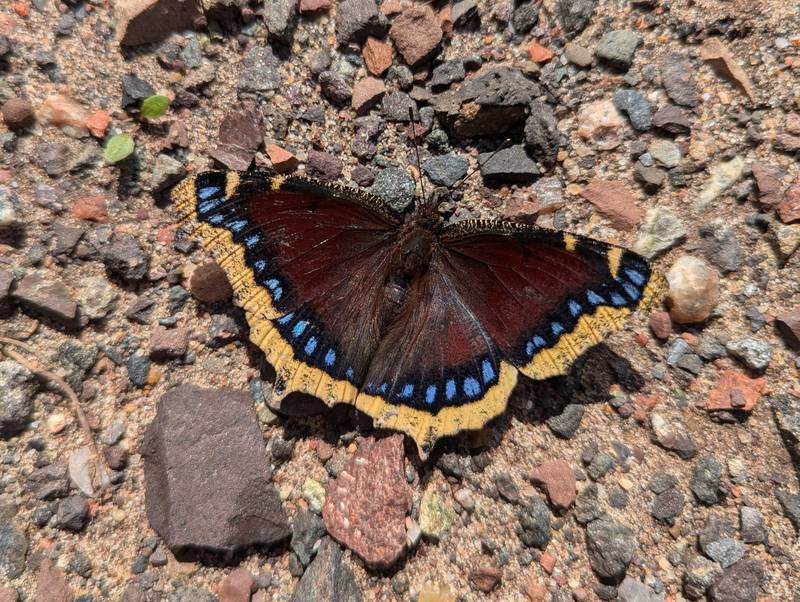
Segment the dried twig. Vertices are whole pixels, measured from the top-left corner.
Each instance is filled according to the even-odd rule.
[[[73,410],[84,433],[89,442],[96,457],[100,492],[104,491],[110,484],[110,480],[105,470],[103,459],[100,454],[87,419],[78,397],[71,387],[57,374],[43,367],[37,356],[37,352],[27,344],[12,338],[0,336],[0,351],[33,373],[58,389],[70,400]],[[33,359],[27,359],[11,347],[17,347],[30,355]]]

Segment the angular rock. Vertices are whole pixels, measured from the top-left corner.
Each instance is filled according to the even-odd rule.
[[[332,540],[327,537],[322,540],[314,560],[303,574],[292,595],[291,602],[316,602],[324,600],[355,602],[360,602],[363,598],[352,570],[347,563],[343,561],[342,549]]]
[[[335,23],[335,33],[337,44],[344,45],[351,42],[359,43],[370,35],[380,38],[385,30],[385,20],[379,12],[375,0],[343,0],[337,3]]]
[[[450,60],[443,63],[434,68],[431,76],[431,80],[430,84],[432,89],[438,90],[448,86],[455,82],[462,81],[466,75],[463,60]]]
[[[337,179],[342,175],[343,165],[341,160],[333,154],[314,150],[313,149],[308,152],[308,156],[306,170],[308,174],[324,181],[329,181]]]
[[[590,142],[599,150],[610,150],[617,147],[621,143],[625,122],[623,117],[611,100],[606,99],[582,104],[578,112],[578,125],[577,134],[582,138]]]
[[[47,280],[43,272],[35,272],[27,275],[18,282],[12,296],[27,309],[45,316],[65,326],[74,326],[78,315],[78,305],[65,285],[61,281]]]
[[[36,591],[35,600],[38,602],[71,602],[75,599],[65,577],[61,571],[50,558],[45,557],[41,562],[36,573]]]
[[[34,409],[33,397],[37,390],[37,382],[33,374],[21,365],[11,360],[1,360],[0,365],[0,410],[0,439],[6,439],[23,431],[28,424]]]
[[[698,196],[694,204],[694,208],[698,210],[703,210],[720,195],[733,186],[742,177],[745,166],[745,160],[742,156],[737,156],[726,162],[722,162],[717,164],[710,169],[710,178]]]
[[[616,92],[613,97],[614,105],[620,110],[627,114],[632,126],[638,131],[645,131],[651,128],[652,124],[652,112],[650,106],[645,97],[640,91],[633,89],[624,89]]]
[[[370,36],[366,40],[362,48],[362,56],[369,72],[376,76],[381,76],[392,66],[392,49],[389,44],[377,38]]]
[[[739,507],[740,525],[740,531],[743,541],[746,543],[756,544],[763,543],[767,535],[762,515],[757,509],[743,505]]]
[[[768,206],[773,206],[779,204],[783,198],[785,187],[783,180],[786,174],[779,168],[760,161],[753,161],[751,168],[758,192],[759,202]]]
[[[571,438],[577,432],[584,414],[585,409],[582,404],[567,404],[560,414],[552,416],[546,420],[546,423],[553,433],[560,437],[567,439]]]
[[[637,548],[637,541],[631,529],[624,525],[608,520],[601,519],[591,522],[586,529],[587,549],[591,566],[597,575],[603,579],[620,579],[625,573]]]
[[[722,574],[722,570],[717,563],[713,562],[702,556],[698,555],[691,559],[684,574],[683,581],[683,589],[686,596],[691,599],[698,599],[704,596],[711,586],[718,578]]]
[[[398,52],[409,66],[414,67],[418,65],[435,54],[443,35],[439,21],[431,7],[426,4],[410,6],[393,20],[389,34]]]
[[[781,314],[776,317],[776,324],[783,337],[788,347],[795,350],[800,350],[800,310]]]
[[[327,488],[323,514],[325,525],[331,536],[356,553],[372,568],[387,568],[393,565],[404,552],[406,543],[405,517],[411,508],[411,490],[405,478],[403,440],[402,435],[394,435],[377,440],[371,437],[364,440],[351,461]]]
[[[250,396],[239,391],[203,389],[188,385],[181,385],[166,392],[160,400],[156,416],[145,432],[141,450],[144,460],[146,512],[151,525],[174,553],[201,549],[227,554],[254,545],[271,545],[288,538],[290,531],[278,494],[269,481],[263,439]],[[221,449],[218,441],[226,442]]]
[[[546,504],[538,497],[534,495],[526,507],[518,513],[518,518],[520,525],[519,537],[524,545],[530,547],[536,547],[540,549],[544,549],[550,540],[551,536],[550,530],[551,526],[550,512]]]
[[[721,374],[719,383],[709,394],[706,409],[710,411],[724,410],[729,411],[734,410],[749,412],[755,407],[766,387],[766,382],[764,378],[752,378],[732,370],[724,370]]]
[[[665,56],[661,63],[661,73],[662,83],[668,95],[672,101],[681,106],[694,107],[698,105],[700,99],[696,87],[691,60],[683,54],[674,52]]]
[[[576,497],[576,479],[574,471],[568,462],[564,460],[554,460],[545,462],[537,466],[531,474],[531,480],[534,484],[542,486],[546,492],[551,503],[557,511],[562,512],[570,508],[575,501]]]
[[[621,71],[627,71],[630,67],[633,61],[633,57],[637,48],[642,42],[642,37],[630,30],[614,30],[605,34],[595,50],[595,54],[600,60]]]
[[[627,575],[618,588],[617,593],[619,602],[664,602],[664,595],[655,593],[648,585]]]
[[[513,145],[500,150],[496,153],[488,152],[479,154],[478,160],[480,167],[480,172],[484,181],[505,182],[529,182],[541,173],[541,169],[526,153],[524,145]]]
[[[736,61],[731,53],[718,37],[710,37],[705,40],[700,50],[700,55],[703,60],[709,63],[722,75],[737,82],[753,102],[757,100],[754,86],[744,70]]]
[[[167,361],[167,360],[181,357],[186,354],[188,347],[188,331],[184,328],[166,328],[158,327],[152,331],[149,346],[149,354],[150,358],[156,361]]]
[[[269,34],[270,39],[275,40],[284,44],[290,44],[294,28],[297,20],[298,6],[298,0],[264,0],[263,18]]]
[[[404,211],[411,203],[414,198],[416,187],[414,179],[403,169],[396,167],[390,167],[380,171],[375,177],[374,182],[370,188],[370,192],[386,200],[392,208],[399,212]]]
[[[434,486],[430,485],[425,491],[420,504],[419,519],[419,527],[423,535],[428,539],[432,541],[438,541],[447,534],[450,530],[457,517],[455,511],[450,503],[437,493]]]
[[[652,122],[655,127],[674,135],[686,135],[690,133],[691,129],[691,125],[685,113],[679,107],[672,105],[665,105],[657,111],[653,116]]]
[[[17,510],[16,505],[8,496],[1,496],[0,501],[0,579],[9,581],[18,578],[23,572],[25,568],[25,559],[28,547],[28,542],[25,536],[25,531],[16,525],[13,519]]]
[[[751,337],[744,337],[729,341],[726,345],[726,349],[728,353],[744,363],[749,369],[759,372],[764,371],[769,365],[772,359],[772,352],[771,348],[767,342],[762,340]]]
[[[530,157],[546,168],[552,167],[556,161],[559,147],[561,143],[561,137],[552,108],[548,105],[538,101],[530,103],[530,113],[525,123],[524,133],[526,149]]]
[[[777,207],[777,212],[781,221],[785,224],[796,222],[800,220],[800,183],[789,189],[786,193],[784,200],[779,203]]]
[[[690,483],[690,488],[700,502],[708,505],[712,505],[718,503],[720,499],[720,493],[719,489],[722,475],[722,465],[716,457],[712,456],[706,456],[698,461],[695,465]]]
[[[669,291],[667,303],[670,308],[670,315],[673,321],[682,324],[698,323],[706,320],[717,305],[720,295],[719,278],[717,272],[702,260],[689,255],[680,256],[667,273],[667,279],[669,283]]]
[[[280,72],[281,66],[280,60],[275,55],[269,45],[253,45],[244,56],[242,69],[237,85],[237,89],[240,93],[261,94],[278,89],[282,86],[283,78]]]
[[[125,281],[137,281],[145,278],[149,268],[149,258],[135,237],[128,235],[114,235],[110,243],[104,246],[101,252],[102,261],[110,275]]]
[[[211,157],[229,169],[241,171],[247,170],[263,140],[263,135],[261,121],[261,114],[256,105],[249,103],[243,103],[239,109],[230,112],[225,116],[220,124],[217,145],[208,153]]]
[[[423,171],[430,181],[437,185],[451,187],[453,186],[466,176],[469,164],[465,158],[455,154],[449,154],[433,157],[423,164]]]
[[[710,602],[751,602],[757,599],[761,592],[761,582],[764,578],[765,574],[763,566],[758,560],[751,558],[740,560],[740,561],[724,570],[723,574],[710,589],[709,598]]]
[[[171,187],[185,177],[186,170],[182,163],[169,155],[162,153],[156,157],[156,162],[152,169],[152,174],[150,180],[149,188],[152,193],[159,193]]]
[[[582,190],[581,196],[596,206],[598,210],[607,217],[617,226],[623,229],[631,229],[638,224],[642,216],[642,211],[636,205],[632,194],[622,182],[595,178]]]
[[[353,94],[353,90],[349,80],[344,74],[337,71],[329,70],[324,70],[319,77],[319,82],[323,96],[337,106],[344,106],[351,102]]]
[[[89,506],[87,500],[81,495],[72,495],[59,501],[58,505],[58,509],[55,516],[55,523],[57,527],[69,531],[78,532],[82,530],[88,520],[89,514]]]
[[[351,105],[357,115],[362,115],[366,113],[379,102],[386,92],[386,88],[382,80],[374,77],[367,77],[355,83],[352,93]]]
[[[658,206],[648,211],[634,247],[635,251],[650,259],[654,258],[680,243],[687,235],[687,230],[676,215],[668,208]]]
[[[564,32],[568,38],[573,38],[582,32],[590,22],[596,2],[596,0],[558,0],[558,12]]]
[[[685,502],[685,497],[682,492],[675,488],[671,488],[657,495],[654,500],[651,510],[651,514],[656,520],[663,521],[672,521],[680,515],[683,509]]]
[[[307,566],[311,561],[315,553],[314,546],[319,539],[326,534],[325,524],[322,519],[316,514],[307,510],[300,508],[292,521],[292,534],[290,546],[302,565]]]

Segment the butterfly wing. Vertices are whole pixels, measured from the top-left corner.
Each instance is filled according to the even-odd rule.
[[[378,425],[403,431],[413,436],[424,456],[439,437],[481,427],[504,410],[519,371],[535,380],[563,374],[584,351],[624,325],[624,317],[636,309],[650,306],[665,293],[665,281],[641,257],[621,248],[564,233],[505,222],[466,221],[444,229],[428,273],[416,283],[409,306],[387,337],[380,342],[356,405],[373,417]]]
[[[252,341],[261,348],[276,371],[275,395],[280,398],[293,391],[310,393],[328,403],[353,402],[378,343],[379,325],[376,317],[382,304],[382,293],[399,219],[379,199],[344,187],[323,186],[309,179],[260,173],[206,172],[183,181],[173,192],[173,199],[181,216],[182,230],[211,250],[230,280],[238,303],[244,308]]]

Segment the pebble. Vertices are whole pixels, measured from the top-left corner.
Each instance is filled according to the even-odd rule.
[[[685,502],[685,498],[683,493],[674,487],[656,495],[651,510],[651,514],[656,520],[663,521],[671,521],[681,515]]]
[[[596,0],[558,0],[558,13],[565,33],[569,39],[575,37],[583,31],[590,22],[595,6]]]
[[[269,45],[253,45],[245,54],[237,86],[239,92],[247,94],[263,94],[280,88],[283,84],[283,77],[281,73],[281,63],[279,59],[273,52]]]
[[[434,485],[429,485],[425,491],[420,502],[419,519],[419,526],[422,534],[427,539],[433,541],[438,541],[448,533],[452,527],[457,517],[456,513],[452,506],[436,492]]]
[[[588,67],[591,65],[593,58],[591,51],[583,46],[571,42],[566,44],[564,51],[565,56],[569,62],[580,67]]]
[[[415,5],[407,8],[393,20],[389,34],[398,52],[409,66],[414,67],[435,54],[443,35],[441,27],[435,13],[429,5]]]
[[[188,350],[189,332],[186,328],[167,328],[157,327],[151,333],[149,345],[149,355],[152,360],[157,361],[166,361],[184,356]]]
[[[38,388],[38,384],[33,374],[21,365],[11,360],[1,360],[0,365],[0,390],[4,391],[0,400],[0,439],[7,439],[24,430],[30,419],[34,409],[33,398]]]
[[[764,371],[769,365],[772,359],[772,349],[768,342],[758,339],[750,337],[744,337],[731,340],[726,345],[726,350],[733,356],[740,360],[749,368],[755,371],[760,372]]]
[[[78,315],[78,306],[71,293],[61,281],[47,279],[45,272],[31,272],[18,282],[13,295],[25,308],[40,314],[62,325],[69,326],[74,326]]]
[[[33,106],[28,100],[18,97],[11,97],[3,103],[0,109],[4,122],[11,130],[24,129],[30,127],[35,123],[36,115]]]
[[[392,49],[389,44],[375,37],[369,36],[362,47],[362,56],[369,72],[375,76],[382,76],[392,65]]]
[[[469,164],[465,158],[459,155],[453,154],[435,156],[427,161],[423,164],[423,171],[430,181],[437,185],[449,187],[453,186],[466,176]]]
[[[34,599],[40,602],[73,602],[74,596],[63,573],[50,558],[44,558],[40,563],[36,572],[36,591]]]
[[[84,527],[89,517],[89,506],[86,498],[80,495],[73,495],[63,499],[58,502],[58,508],[55,515],[55,524],[58,528],[70,531],[77,532],[81,531]]]
[[[308,504],[308,509],[317,514],[321,514],[325,503],[326,495],[324,487],[315,479],[307,477],[302,486],[302,497]]]
[[[704,554],[721,565],[723,569],[739,561],[744,555],[745,548],[743,542],[733,540],[734,528],[728,523],[712,513],[708,518],[705,525],[698,535],[698,541]]]
[[[719,163],[713,166],[710,171],[710,178],[698,196],[694,204],[694,208],[698,210],[704,210],[719,196],[737,183],[744,173],[745,163],[744,157],[737,156],[728,161]]]
[[[321,540],[316,556],[313,561],[302,575],[292,595],[292,602],[316,602],[322,600],[339,600],[351,602],[361,602],[363,598],[354,574],[349,562],[344,561],[342,549],[330,538],[326,537]]]
[[[416,185],[414,180],[404,169],[397,167],[388,167],[378,172],[369,191],[373,194],[386,200],[393,209],[398,212],[403,212],[413,201],[416,190]]]
[[[600,506],[598,496],[598,486],[594,483],[590,483],[579,492],[576,498],[575,505],[575,517],[578,522],[582,524],[586,524],[598,518],[602,515],[602,509]]]
[[[585,409],[583,405],[579,404],[568,404],[563,409],[561,413],[547,419],[546,422],[551,431],[558,436],[565,439],[569,439],[574,436],[579,427],[584,414]]]
[[[674,135],[686,135],[690,133],[691,129],[691,125],[685,113],[677,106],[668,104],[660,108],[653,116],[652,122],[655,127]]]
[[[205,303],[212,303],[224,301],[231,298],[233,291],[225,273],[218,263],[211,261],[200,265],[193,271],[189,281],[189,289],[192,295],[199,301]]]
[[[447,87],[453,83],[461,81],[465,78],[466,74],[465,68],[462,60],[450,60],[443,63],[434,68],[432,72],[430,84],[431,88],[435,90]]]
[[[90,446],[85,446],[78,449],[71,454],[68,461],[68,472],[71,483],[87,497],[93,497],[96,495],[95,482],[97,475],[97,470],[96,459],[93,451]]]
[[[697,599],[703,597],[711,586],[719,577],[722,573],[722,570],[718,564],[702,556],[698,555],[693,557],[688,563],[683,578],[683,586],[684,592],[690,599]]]
[[[229,573],[220,583],[218,592],[219,602],[250,602],[251,594],[255,589],[256,584],[254,579],[250,572],[244,567],[238,567]]]
[[[541,173],[540,167],[526,153],[524,145],[515,145],[504,148],[495,153],[491,152],[481,153],[478,158],[482,178],[486,181],[516,182],[521,183],[529,181]]]
[[[114,235],[110,243],[103,246],[101,257],[110,275],[119,278],[124,281],[136,281],[144,279],[147,275],[149,267],[149,258],[139,243],[132,235]]]
[[[671,209],[661,206],[657,206],[647,211],[634,248],[636,252],[650,259],[654,258],[681,243],[687,236],[687,229],[675,213]]]
[[[613,469],[615,462],[614,457],[606,452],[597,452],[587,467],[587,475],[593,480],[597,480],[601,478],[611,470]]]
[[[700,99],[694,77],[692,64],[688,57],[681,53],[674,52],[666,55],[662,61],[660,67],[662,83],[670,99],[675,103],[682,106],[694,107],[699,104]]]
[[[756,508],[743,505],[739,507],[740,527],[740,531],[742,539],[745,543],[752,544],[759,544],[764,542],[767,536],[767,533],[762,515]]]
[[[712,602],[750,602],[757,599],[761,593],[761,583],[765,576],[764,568],[760,562],[752,557],[740,561],[725,569],[720,577],[711,587],[708,599]]]
[[[546,168],[552,167],[556,162],[559,148],[562,144],[562,136],[558,129],[556,118],[550,105],[537,101],[530,103],[530,113],[525,123],[524,133],[526,150],[531,158]]]
[[[583,103],[578,111],[578,123],[577,134],[585,140],[592,142],[595,148],[599,150],[610,150],[616,148],[621,142],[624,131],[625,121],[612,100],[599,100],[589,103]]]
[[[780,220],[785,224],[796,222],[800,220],[800,183],[791,187],[786,193],[784,199],[777,205],[777,210]]]
[[[481,592],[488,593],[499,587],[502,579],[502,571],[498,567],[490,566],[482,566],[471,571],[468,576],[468,580],[473,587]]]
[[[617,594],[619,602],[664,602],[664,598],[663,594],[658,594],[646,584],[630,576],[626,576],[618,588]]]
[[[672,320],[680,324],[688,324],[701,322],[708,318],[717,305],[720,295],[719,277],[716,271],[708,265],[705,261],[689,255],[683,255],[677,259],[666,275],[669,285],[668,303]]]
[[[648,484],[648,488],[657,495],[665,492],[674,487],[678,484],[678,479],[673,475],[668,473],[660,472],[652,476]]]
[[[633,532],[629,527],[610,520],[599,519],[590,523],[586,529],[587,550],[591,566],[597,575],[603,579],[621,579],[632,560],[638,545]]]
[[[403,92],[398,91],[396,92],[391,92],[383,98],[381,114],[386,120],[394,122],[408,122],[410,119],[410,111],[413,111],[414,115],[418,115],[417,104],[409,95]]]
[[[638,131],[645,131],[651,128],[652,124],[651,107],[642,93],[634,89],[623,89],[616,92],[613,97],[613,101],[616,108],[627,114],[632,126]]]
[[[630,67],[633,61],[634,55],[637,48],[642,42],[642,37],[630,30],[614,30],[605,34],[599,43],[595,50],[595,55],[602,61],[614,68],[623,71],[627,71]]]
[[[254,104],[247,102],[240,105],[226,114],[220,123],[217,143],[209,152],[209,156],[230,169],[241,170],[247,170],[263,140],[261,113]],[[158,175],[169,181],[176,179],[183,169],[172,160],[168,165],[164,164],[165,173]]]
[[[788,347],[795,350],[800,350],[800,310],[796,311],[779,314],[776,318],[775,322]]]
[[[353,92],[352,87],[347,77],[343,74],[339,72],[331,70],[326,70],[320,74],[318,80],[320,84],[322,94],[333,103],[338,106],[344,106],[351,103]]]
[[[385,30],[385,19],[379,12],[375,0],[343,0],[337,3],[335,21],[335,31],[336,41],[340,46],[352,42],[360,42],[370,35],[378,38],[382,37]]]
[[[800,530],[800,494],[793,494],[786,490],[778,489],[776,495],[786,516],[794,526],[796,530]]]
[[[707,456],[702,458],[695,464],[690,483],[690,488],[700,502],[708,505],[712,505],[720,502],[720,486],[722,474],[722,465],[716,457],[712,456]]]
[[[673,168],[679,165],[682,157],[679,147],[673,142],[669,140],[659,139],[650,143],[647,148],[648,152],[659,165],[668,168]]]
[[[87,134],[86,123],[90,115],[89,111],[73,99],[62,95],[53,95],[47,97],[40,107],[37,113],[41,123],[59,128],[70,137],[79,138]]]
[[[0,496],[0,576],[9,579],[15,579],[21,575],[25,568],[25,558],[28,545],[24,529],[18,527],[13,519],[17,511],[16,505],[9,496]]]
[[[743,252],[739,244],[734,229],[723,226],[721,222],[714,222],[700,227],[699,232],[701,240],[701,249],[706,259],[717,267],[724,273],[738,270],[741,264]]]
[[[156,157],[152,170],[149,185],[149,190],[155,194],[172,187],[185,177],[187,171],[181,162],[166,154],[160,153]]]
[[[533,496],[527,506],[518,512],[518,518],[520,525],[519,537],[523,544],[528,547],[535,547],[540,549],[544,549],[550,540],[551,519],[549,510],[546,504],[537,496]]]
[[[636,206],[634,196],[622,182],[618,181],[595,178],[581,191],[581,196],[597,207],[598,211],[610,219],[619,229],[633,229],[641,220],[643,211]]]
[[[562,512],[572,506],[576,498],[576,479],[574,469],[564,460],[551,460],[538,465],[532,472],[530,476],[532,482],[543,487],[547,494],[550,502],[557,511]]]
[[[357,115],[362,115],[366,113],[379,102],[384,95],[386,90],[383,80],[372,77],[367,77],[358,81],[354,86],[352,92],[351,105]]]

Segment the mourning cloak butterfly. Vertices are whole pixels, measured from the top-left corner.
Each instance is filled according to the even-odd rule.
[[[384,201],[365,192],[308,179],[257,172],[205,172],[186,179],[172,193],[184,232],[202,242],[216,257],[228,277],[250,325],[250,336],[276,370],[274,394],[279,399],[292,392],[309,393],[329,404],[350,403],[373,418],[376,426],[410,434],[424,458],[438,438],[480,428],[504,410],[519,373],[537,380],[564,374],[584,351],[623,326],[625,316],[660,301],[666,288],[665,281],[643,258],[622,248],[568,233],[504,221],[467,220],[447,225],[430,204],[417,202],[415,210],[404,218],[393,211]]]

